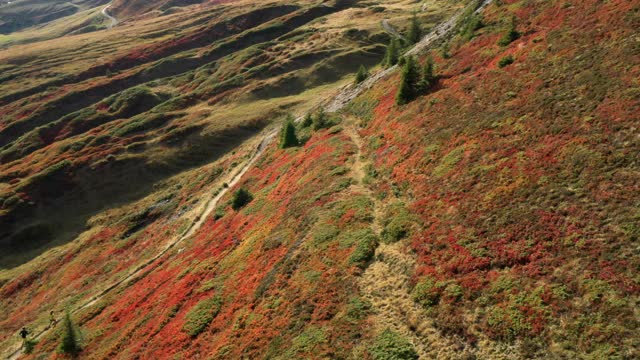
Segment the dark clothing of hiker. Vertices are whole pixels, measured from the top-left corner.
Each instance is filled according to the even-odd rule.
[[[19,332],[20,336],[24,339],[26,339],[26,338],[29,333],[29,331],[27,329],[23,327],[21,331]]]

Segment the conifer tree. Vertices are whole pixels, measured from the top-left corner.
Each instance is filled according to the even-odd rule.
[[[306,128],[312,125],[313,121],[313,118],[310,112],[306,114],[302,122],[302,127]]]
[[[355,80],[356,84],[358,84],[365,80],[369,75],[367,69],[363,66],[365,65],[361,65],[356,75],[356,79]]]
[[[313,128],[314,130],[318,130],[330,127],[331,126],[331,122],[330,122],[325,110],[321,107],[318,111],[316,115],[313,120]]]
[[[517,20],[515,16],[511,18],[511,21],[506,33],[503,36],[498,42],[498,45],[503,46],[509,45],[512,42],[518,39],[521,35],[517,30]]]
[[[414,13],[412,19],[408,34],[407,39],[411,44],[414,44],[420,41],[422,37],[422,29],[417,18],[416,13]]]
[[[63,320],[62,333],[62,340],[58,347],[59,352],[66,354],[75,355],[79,354],[81,352],[81,348],[78,334],[76,328],[71,319],[70,315],[67,311]]]
[[[281,132],[280,147],[281,149],[297,146],[299,145],[299,141],[296,135],[296,130],[294,124],[293,117],[289,114],[284,124]]]
[[[451,58],[450,50],[450,46],[448,42],[445,42],[441,47],[440,49],[441,55],[444,59],[448,59]]]
[[[434,65],[433,58],[429,56],[426,60],[424,67],[423,66],[419,87],[419,92],[424,93],[428,91],[434,84],[436,79],[434,73]]]
[[[393,38],[392,38],[387,48],[384,60],[383,61],[383,65],[387,67],[390,67],[397,64],[398,63],[400,46],[397,39]]]
[[[401,76],[401,83],[396,96],[396,103],[399,105],[403,105],[408,103],[414,99],[417,96],[419,88],[420,74],[415,60],[412,56],[406,57]]]

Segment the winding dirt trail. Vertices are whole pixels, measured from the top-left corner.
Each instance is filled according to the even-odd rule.
[[[410,279],[415,267],[416,259],[406,250],[406,242],[401,241],[393,244],[380,243],[375,252],[374,260],[361,275],[358,283],[361,295],[372,304],[374,311],[373,319],[376,333],[380,333],[388,328],[400,334],[412,344],[421,359],[456,359],[455,345],[448,339],[444,338],[434,326],[422,307],[414,302],[411,296]],[[351,167],[351,176],[354,180],[351,189],[360,193],[367,194],[373,202],[373,220],[370,228],[380,237],[382,230],[381,221],[386,203],[376,198],[374,192],[364,184],[367,164],[363,161],[362,150],[364,142],[354,125],[353,118],[348,118],[344,131],[357,147],[354,162]]]
[[[374,322],[376,327],[375,331],[379,333],[388,328],[400,334],[411,342],[421,358],[427,358],[427,351],[429,344],[427,337],[434,334],[435,330],[419,306],[413,302],[410,296],[410,275],[415,265],[415,259],[405,251],[401,242],[393,244],[380,243],[375,253],[374,261],[366,268],[359,280],[359,285],[362,296],[372,304],[374,309]],[[374,219],[370,228],[380,237],[382,229],[380,222],[383,213],[384,203],[375,197],[373,191],[364,185],[363,180],[366,174],[365,170],[366,166],[362,158],[362,151],[363,141],[357,130],[352,126],[345,126],[345,132],[357,147],[357,151],[351,173],[355,181],[352,187],[357,191],[369,195],[374,204],[373,211]]]
[[[111,29],[112,28],[118,24],[118,22],[116,18],[112,16],[107,13],[108,8],[112,5],[112,3],[108,3],[101,11],[101,14],[109,20],[111,22],[107,25],[107,29]]]
[[[368,267],[362,278],[361,285],[370,300],[378,310],[379,324],[387,324],[391,328],[405,335],[414,344],[422,359],[428,345],[422,340],[427,334],[433,334],[432,327],[422,323],[422,319],[408,293],[409,269],[413,268],[413,260],[402,249],[400,244],[381,244],[376,251],[376,261]],[[157,254],[139,265],[126,276],[100,291],[84,303],[70,311],[76,313],[95,304],[112,291],[124,284],[128,285],[144,277],[150,271],[145,271],[147,267],[159,260],[183,241],[193,235],[203,224],[225,194],[238,183],[276,137],[278,128],[267,130],[260,141],[254,153],[241,169],[227,181],[229,186],[210,198],[190,227],[173,241],[168,244]],[[326,103],[325,110],[329,112],[336,112],[342,109],[360,94],[396,70],[397,66],[393,66],[371,76],[357,86],[350,85],[343,88]],[[438,41],[451,33],[462,15],[462,10],[428,34],[405,54],[410,55],[419,54]],[[371,193],[362,183],[364,176],[364,165],[361,161],[362,140],[356,130],[351,128],[348,133],[358,147],[354,170],[361,190]],[[375,197],[371,196],[376,202],[374,208],[375,221],[372,227],[377,234],[381,231],[378,221],[382,206]],[[22,353],[22,347],[18,344],[9,354],[8,359],[18,359]],[[46,327],[34,333],[33,339],[37,340],[51,329]],[[102,10],[102,14],[111,20],[111,26],[117,25],[117,20],[106,13],[110,3]],[[493,0],[485,0],[476,11],[479,12]],[[303,121],[302,115],[295,122]]]
[[[380,22],[384,30],[390,34],[400,39],[405,40],[407,39],[401,34],[397,31],[397,29],[390,24],[388,19],[384,19]]]
[[[186,239],[192,236],[204,223],[217,206],[221,198],[231,189],[237,184],[265,150],[278,132],[272,129],[260,142],[252,156],[239,171],[225,181],[229,186],[224,188],[216,195],[211,197],[204,205],[189,227],[178,237],[173,241],[169,243],[156,255],[140,264],[132,271],[122,279],[117,281],[101,291],[84,303],[71,310],[70,313],[74,314],[95,304],[112,291],[122,285],[130,285],[139,280],[150,272],[145,269],[161,258]],[[37,340],[50,330],[48,326],[32,334],[32,340]],[[22,352],[22,348],[18,347],[6,359],[18,359]]]

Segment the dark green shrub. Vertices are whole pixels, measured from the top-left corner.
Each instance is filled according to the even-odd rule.
[[[412,344],[395,332],[389,329],[386,329],[376,338],[374,344],[371,346],[369,351],[373,359],[378,360],[417,360],[419,357]]]
[[[233,209],[233,210],[237,211],[244,207],[245,206],[253,200],[253,196],[248,190],[244,188],[241,188],[235,192],[232,199],[231,205]]]
[[[500,59],[498,63],[499,68],[503,68],[511,64],[515,61],[512,55],[508,55]]]
[[[221,297],[217,296],[212,298],[202,300],[193,307],[186,316],[186,321],[182,329],[191,337],[195,337],[204,331],[219,312],[222,305]]]

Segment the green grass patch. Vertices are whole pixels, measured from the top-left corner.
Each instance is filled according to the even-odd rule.
[[[499,60],[498,65],[499,68],[503,68],[509,65],[514,63],[515,60],[512,55],[509,55],[504,57]]]
[[[364,269],[373,258],[378,244],[378,239],[371,229],[366,228],[349,233],[349,237],[354,239],[356,245],[354,250],[349,259],[349,264],[354,265],[362,269]]]
[[[421,305],[426,308],[434,306],[438,304],[440,300],[441,294],[444,288],[444,284],[437,282],[435,279],[428,277],[421,279],[419,283],[415,286],[412,292],[412,299],[417,303]]]
[[[376,338],[374,344],[370,347],[369,351],[373,359],[378,360],[417,360],[419,357],[412,344],[399,334],[389,329],[386,329]]]
[[[218,296],[211,298],[202,300],[192,308],[186,317],[186,321],[182,330],[192,337],[196,337],[203,332],[219,312],[222,305],[222,299]]]
[[[454,168],[453,167],[461,161],[464,154],[464,147],[460,145],[460,147],[453,149],[442,158],[438,166],[434,169],[432,174],[437,177],[441,177],[445,175]]]
[[[381,236],[383,243],[393,243],[402,240],[410,235],[412,225],[415,221],[415,219],[404,206],[403,204],[394,204],[386,212],[386,217],[383,222],[384,227]]]

